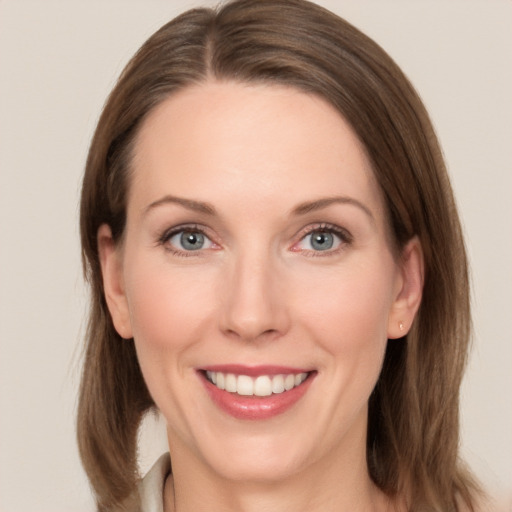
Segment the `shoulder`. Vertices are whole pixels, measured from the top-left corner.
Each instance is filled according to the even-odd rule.
[[[140,512],[163,512],[164,494],[165,481],[171,470],[171,463],[169,453],[166,453],[159,458],[140,482],[137,491],[140,507]]]
[[[117,507],[111,512],[164,512],[164,493],[166,486],[166,481],[173,480],[168,478],[171,471],[171,464],[169,452],[160,457],[146,474],[139,482],[136,489]]]

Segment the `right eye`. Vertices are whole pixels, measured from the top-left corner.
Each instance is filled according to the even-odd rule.
[[[324,252],[337,249],[341,244],[342,242],[337,234],[324,230],[315,230],[306,235],[298,245],[302,249]]]
[[[182,228],[180,229],[174,230],[163,235],[160,242],[168,248],[172,252],[178,255],[187,255],[187,253],[195,252],[207,249],[213,248],[215,245],[202,230],[195,228]]]

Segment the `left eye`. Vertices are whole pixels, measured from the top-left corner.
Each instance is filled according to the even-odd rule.
[[[298,249],[317,251],[326,251],[338,248],[342,242],[339,236],[330,231],[320,230],[316,230],[309,233],[301,239],[298,245]]]
[[[213,244],[211,240],[204,234],[199,231],[189,230],[183,230],[176,233],[169,238],[169,242],[171,245],[179,250],[188,251],[198,251],[198,250],[211,248]]]

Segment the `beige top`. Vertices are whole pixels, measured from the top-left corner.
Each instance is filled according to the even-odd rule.
[[[138,488],[140,499],[140,512],[163,512],[163,497],[165,480],[171,470],[171,463],[169,453],[166,453],[159,458],[141,481]]]

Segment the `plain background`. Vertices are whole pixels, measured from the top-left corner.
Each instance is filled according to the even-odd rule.
[[[0,512],[80,512],[93,509],[87,482],[80,466],[75,445],[74,420],[87,292],[82,284],[77,226],[77,207],[81,177],[89,141],[103,103],[126,61],[151,33],[178,13],[194,5],[214,5],[211,1],[122,0],[82,1],[0,0]],[[317,2],[337,12],[379,42],[401,66],[417,88],[431,114],[442,143],[463,220],[472,267],[475,344],[463,391],[462,418],[462,453],[494,495],[510,496],[512,491],[512,161],[510,147],[512,143],[512,2],[508,0],[322,1]],[[147,424],[142,435],[141,465],[144,471],[165,448],[161,425]]]

